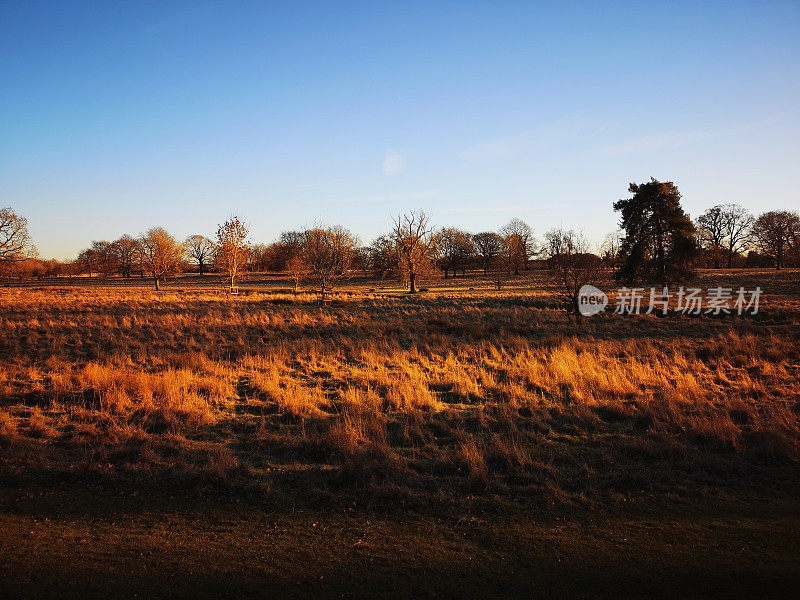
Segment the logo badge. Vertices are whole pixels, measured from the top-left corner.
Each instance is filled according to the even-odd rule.
[[[578,295],[578,309],[581,315],[586,316],[591,316],[604,311],[608,303],[608,297],[603,291],[591,285],[585,285],[580,288]]]

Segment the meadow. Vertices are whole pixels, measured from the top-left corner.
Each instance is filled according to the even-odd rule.
[[[595,316],[578,325],[569,320],[545,274],[532,270],[499,289],[476,276],[434,282],[414,297],[390,282],[351,281],[335,290],[323,307],[309,290],[294,295],[283,280],[252,275],[229,297],[215,276],[174,278],[158,293],[139,281],[57,280],[0,289],[0,530],[0,576],[0,591],[43,598],[58,584],[85,595],[127,595],[116,576],[125,571],[148,596],[318,595],[321,590],[348,597],[430,596],[486,596],[649,596],[734,594],[743,590],[778,595],[800,584],[796,543],[800,521],[800,271],[704,271],[700,286],[761,287],[764,291],[757,316]],[[682,576],[663,584],[669,572]]]

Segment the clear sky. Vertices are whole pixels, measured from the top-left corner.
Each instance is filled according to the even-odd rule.
[[[527,221],[539,236],[554,225],[578,229],[598,241],[618,223],[611,204],[627,194],[627,183],[653,177],[676,182],[692,217],[716,203],[737,202],[755,211],[800,208],[800,2],[588,2],[234,2],[16,2],[0,0],[0,202],[26,217],[42,257],[70,258],[93,240],[110,239],[160,224],[180,238],[193,233],[211,235],[228,214],[237,213],[250,224],[253,242],[272,242],[282,230],[317,224],[343,224],[367,241],[390,228],[391,215],[413,208],[427,209],[436,224],[478,231],[498,228],[515,216]]]

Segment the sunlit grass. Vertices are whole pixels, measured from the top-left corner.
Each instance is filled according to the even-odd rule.
[[[765,461],[797,462],[800,449],[798,309],[795,274],[765,274],[765,283],[751,273],[721,273],[769,289],[760,319],[665,319],[609,316],[575,327],[561,310],[553,293],[537,275],[517,281],[501,292],[484,290],[479,280],[452,281],[413,298],[377,290],[377,283],[349,284],[322,307],[313,293],[294,294],[257,286],[236,298],[196,285],[159,292],[127,287],[17,288],[0,291],[1,347],[6,360],[0,366],[0,442],[6,449],[4,463],[23,469],[35,446],[44,469],[103,470],[111,474],[179,472],[235,483],[264,481],[275,473],[317,469],[317,486],[354,482],[405,487],[413,493],[465,490],[566,499],[610,498],[676,487],[688,491],[709,467],[715,469],[714,484],[725,487]]]

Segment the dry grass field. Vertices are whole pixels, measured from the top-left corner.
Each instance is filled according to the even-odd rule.
[[[384,282],[349,282],[323,308],[312,293],[291,294],[285,282],[251,276],[237,296],[226,296],[214,277],[174,279],[158,293],[136,282],[61,281],[0,289],[0,549],[0,593],[39,598],[63,589],[89,596],[129,596],[119,574],[146,597],[235,597],[279,595],[357,597],[660,596],[716,596],[746,592],[777,596],[800,585],[800,516],[800,271],[735,271],[704,272],[700,286],[759,286],[764,290],[758,315],[713,317],[598,316],[573,325],[543,275],[533,271],[497,291],[479,278],[438,281],[414,298]]]

